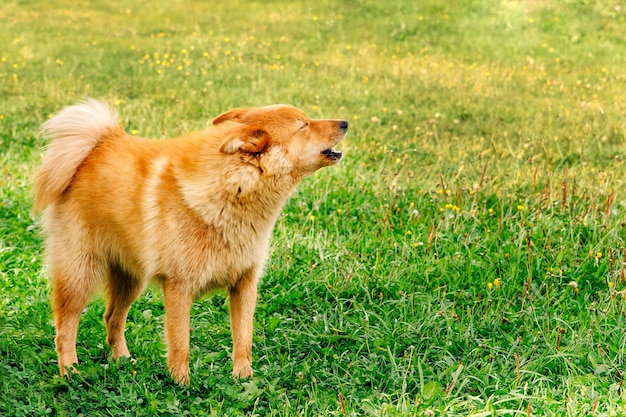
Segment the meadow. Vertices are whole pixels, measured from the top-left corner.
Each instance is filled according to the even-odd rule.
[[[626,414],[625,375],[626,311],[626,6],[610,0],[464,0],[246,1],[120,0],[68,1],[5,0],[0,8],[0,416],[200,415],[223,416],[616,416]],[[151,287],[131,308],[126,334],[133,360],[112,361],[105,339],[103,299],[92,301],[81,319],[78,347],[81,374],[59,378],[38,218],[31,213],[32,177],[45,144],[36,130],[55,111],[87,96],[105,100],[117,108],[129,133],[165,138],[206,127],[214,116],[235,107],[291,103],[314,117],[345,118],[351,123],[342,162],[305,180],[287,204],[274,232],[270,259],[259,292],[253,348],[255,379],[233,382],[227,296],[219,291],[193,303],[190,387],[179,387],[168,377],[164,359],[162,293]]]

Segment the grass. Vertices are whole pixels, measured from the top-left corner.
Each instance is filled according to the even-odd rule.
[[[89,2],[9,0],[0,6],[0,298],[0,415],[96,415],[421,416],[490,415],[605,416],[626,414],[624,387],[626,307],[625,152],[626,10],[610,1],[462,1],[246,2],[106,1]],[[42,239],[31,211],[30,189],[43,144],[35,131],[51,113],[86,96],[102,98],[116,105],[128,130],[165,138],[206,126],[215,115],[230,108],[284,102],[299,106],[315,117],[343,117],[352,123],[343,162],[306,180],[288,203],[275,229],[271,257],[260,291],[254,338],[255,379],[232,382],[227,298],[221,292],[195,302],[192,320],[191,387],[179,388],[167,377],[162,339],[163,311],[160,289],[151,287],[131,308],[126,336],[135,360],[118,363],[110,360],[102,320],[104,303],[98,298],[85,310],[79,333],[80,376],[58,378],[46,278],[41,261]]]

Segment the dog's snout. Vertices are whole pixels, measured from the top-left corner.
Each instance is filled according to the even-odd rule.
[[[339,123],[339,128],[344,131],[347,131],[348,129],[348,122],[345,120],[341,120]]]

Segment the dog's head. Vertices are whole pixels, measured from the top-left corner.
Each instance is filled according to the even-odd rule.
[[[220,152],[231,155],[239,155],[243,160],[258,163],[260,168],[271,175],[288,173],[297,178],[311,174],[320,168],[337,163],[343,157],[342,152],[332,148],[345,137],[348,129],[348,122],[344,120],[310,119],[301,110],[285,105],[274,105],[265,107],[246,109],[237,109],[224,113],[213,120],[213,126],[231,122],[234,133],[221,144]]]

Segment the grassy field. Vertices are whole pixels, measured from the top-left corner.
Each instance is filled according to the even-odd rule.
[[[247,416],[610,416],[625,414],[626,277],[626,8],[613,1],[544,0],[382,1],[127,1],[6,0],[0,6],[0,415],[10,416],[190,415]],[[30,211],[32,178],[44,145],[36,130],[52,113],[89,95],[116,105],[129,132],[164,138],[207,126],[215,115],[234,107],[290,102],[314,117],[347,118],[351,126],[342,163],[305,180],[277,223],[255,320],[253,381],[232,382],[227,298],[220,292],[195,302],[192,315],[191,387],[177,387],[166,374],[161,289],[151,287],[131,308],[126,335],[134,361],[113,362],[105,342],[102,299],[95,300],[84,312],[79,333],[80,374],[68,379],[58,377],[46,278],[41,259],[42,236]]]

